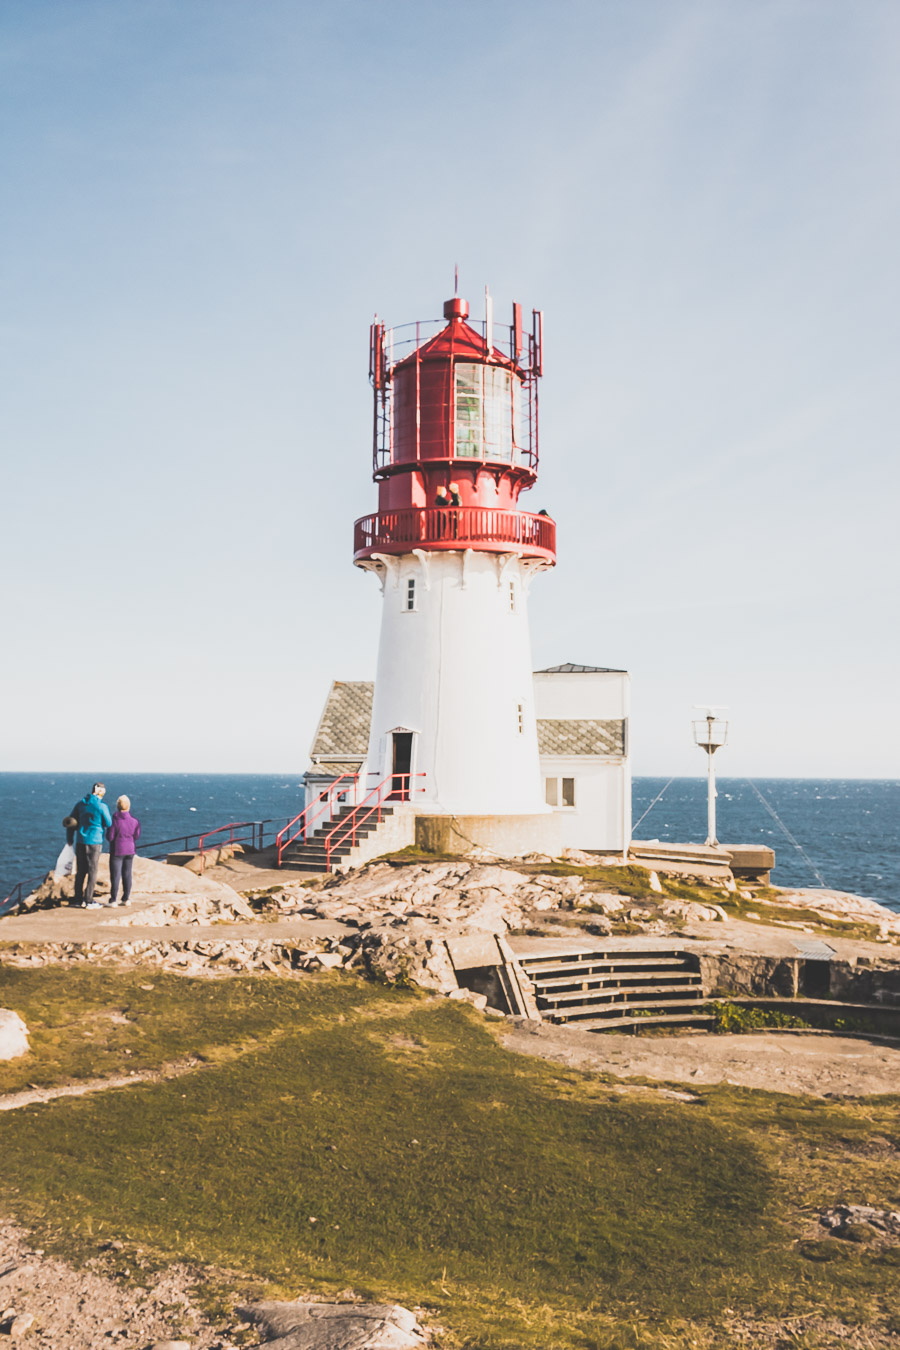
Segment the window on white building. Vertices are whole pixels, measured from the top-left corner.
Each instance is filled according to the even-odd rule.
[[[407,580],[405,599],[405,610],[409,612],[414,611],[416,607],[416,583],[414,577]]]
[[[554,807],[573,808],[575,804],[575,779],[571,777],[546,777],[545,782],[545,799],[547,804]]]
[[[517,703],[517,728],[520,735],[524,734],[525,724],[525,708],[522,702]]]
[[[509,610],[511,613],[515,613],[517,609],[517,594],[515,581],[510,581],[508,594]]]

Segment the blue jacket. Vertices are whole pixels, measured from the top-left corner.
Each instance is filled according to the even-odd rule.
[[[103,845],[104,831],[112,825],[112,817],[102,799],[90,792],[75,805],[71,813],[78,821],[77,838],[86,845]]]

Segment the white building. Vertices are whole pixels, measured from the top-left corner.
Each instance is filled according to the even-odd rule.
[[[630,838],[631,784],[628,736],[629,682],[628,672],[568,663],[534,673],[527,696],[535,711],[543,809],[556,815],[562,846],[605,852],[624,851]],[[381,760],[374,773],[368,767],[374,687],[373,682],[335,682],[330,689],[310,752],[311,764],[305,778],[308,803],[344,774],[349,801],[355,798],[354,778],[364,785],[384,768]],[[435,803],[411,796],[410,810],[434,815]]]

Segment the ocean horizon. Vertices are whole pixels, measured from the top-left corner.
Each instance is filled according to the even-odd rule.
[[[718,779],[717,832],[722,843],[764,843],[775,850],[774,885],[824,887],[868,896],[900,912],[900,779],[726,778]],[[161,841],[192,836],[234,821],[269,821],[271,832],[302,810],[302,774],[68,773],[0,773],[0,901],[21,881],[29,881],[51,870],[65,838],[61,820],[98,777],[106,783],[108,804],[126,792],[142,825],[142,849]],[[672,778],[641,776],[633,778],[633,825],[635,839],[702,844],[706,835],[706,775]]]

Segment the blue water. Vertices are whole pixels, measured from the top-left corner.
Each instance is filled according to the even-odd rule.
[[[718,783],[717,836],[722,843],[762,843],[774,849],[777,863],[771,879],[775,885],[820,886],[865,895],[900,911],[900,780],[757,779],[755,785],[779,819],[773,818],[748,780],[721,778]],[[668,781],[662,778],[635,778],[633,788],[634,838],[703,842],[706,836],[707,787],[705,778],[676,778],[640,824],[638,819]]]
[[[275,820],[281,825],[302,810],[304,794],[299,776],[162,774],[0,773],[0,902],[16,882],[37,876],[51,869],[66,838],[60,822],[97,779],[106,783],[106,804],[114,812],[116,799],[123,794],[130,796],[132,813],[142,822],[141,852],[154,842],[175,838],[169,851],[175,851],[186,837],[232,822]]]
[[[759,779],[755,784],[800,848],[789,839],[746,780],[719,779],[718,836],[724,843],[764,843],[776,850],[775,884],[829,887],[867,895],[900,910],[900,780]],[[281,824],[301,810],[303,794],[299,776],[275,775],[114,774],[99,775],[107,785],[107,801],[114,808],[116,796],[126,792],[143,827],[142,843],[187,836],[233,821],[274,820]],[[6,774],[0,774],[0,900],[18,882],[50,870],[64,841],[61,819],[92,784],[87,774]],[[643,821],[638,820],[666,783],[666,779],[644,777],[633,780],[633,815],[636,838],[702,843],[706,834],[706,781],[703,777],[674,779]]]

